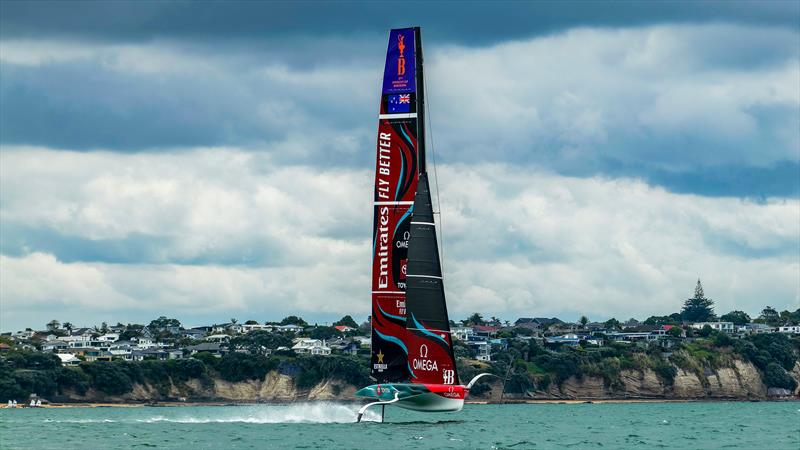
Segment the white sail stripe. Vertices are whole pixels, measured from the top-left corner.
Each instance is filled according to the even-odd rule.
[[[407,292],[403,291],[372,291],[373,294],[404,294]]]
[[[417,113],[399,113],[395,114],[379,114],[379,119],[400,119],[417,118]]]
[[[409,223],[411,224],[426,225],[435,226],[435,223],[429,222],[415,222],[413,221]]]
[[[442,277],[441,276],[423,275],[415,275],[407,274],[406,277],[414,277],[425,278],[442,279]]]
[[[374,201],[374,205],[410,205],[414,203],[413,201]]]

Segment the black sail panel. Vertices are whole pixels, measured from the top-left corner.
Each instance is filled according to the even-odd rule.
[[[409,367],[412,373],[412,381],[426,383],[454,384],[458,383],[448,316],[447,312],[435,223],[427,173],[422,172],[419,178],[413,209],[410,232],[406,280],[406,325],[409,331]]]

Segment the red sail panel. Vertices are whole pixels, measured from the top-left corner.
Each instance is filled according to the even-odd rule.
[[[385,67],[376,150],[376,162],[374,192],[373,250],[372,271],[372,348],[371,375],[380,382],[407,380],[409,376],[405,297],[406,281],[406,266],[411,218],[419,173],[417,136],[416,71],[414,29],[391,30]]]

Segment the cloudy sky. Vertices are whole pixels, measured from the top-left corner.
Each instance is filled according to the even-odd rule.
[[[369,314],[371,206],[378,102],[388,28],[415,25],[423,26],[432,145],[435,151],[441,201],[445,280],[451,317],[460,318],[474,311],[509,319],[524,316],[640,318],[677,311],[700,277],[719,314],[738,308],[755,315],[765,305],[794,310],[800,306],[800,9],[798,2],[669,2],[439,3],[294,3],[120,2],[1,2],[0,12],[0,330],[40,327],[51,318],[84,324],[148,321],[160,315],[177,316],[188,326],[237,319],[276,320],[294,312],[312,321],[328,322],[349,313],[361,321]]]

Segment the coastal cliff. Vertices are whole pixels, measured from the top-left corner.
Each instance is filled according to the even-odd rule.
[[[553,384],[544,389],[516,393],[502,392],[502,383],[498,382],[489,385],[489,389],[481,394],[470,396],[471,400],[487,402],[553,400],[605,400],[650,399],[674,400],[731,399],[747,400],[794,397],[800,396],[800,387],[792,393],[770,390],[763,383],[759,372],[753,364],[740,360],[733,360],[730,366],[699,373],[678,368],[672,384],[666,383],[651,369],[620,371],[620,384],[611,385],[601,377],[594,376],[570,377],[559,385]],[[360,387],[338,379],[326,379],[310,388],[298,388],[295,377],[272,370],[262,379],[254,379],[232,382],[216,377],[208,379],[191,379],[177,383],[170,380],[168,389],[159,388],[148,383],[135,383],[131,391],[122,395],[109,395],[95,389],[89,389],[82,395],[71,390],[53,398],[57,401],[89,403],[94,402],[127,403],[167,402],[172,401],[201,402],[286,402],[323,400],[338,401],[352,401],[354,392]],[[800,362],[790,372],[794,379],[800,382]]]

